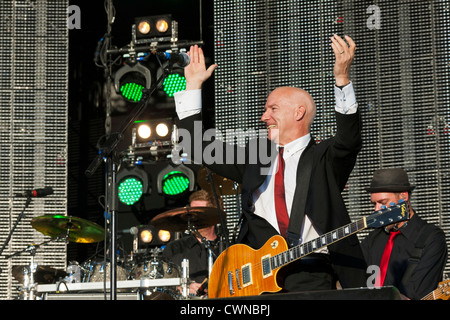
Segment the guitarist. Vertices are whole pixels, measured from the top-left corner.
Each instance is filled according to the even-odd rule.
[[[410,220],[389,226],[384,229],[377,229],[371,232],[362,242],[362,246],[368,265],[375,265],[380,267],[377,277],[376,286],[394,286],[408,299],[420,299],[437,287],[442,278],[444,269],[447,259],[447,247],[444,232],[438,227],[423,220],[410,205],[411,194],[415,187],[410,184],[407,173],[402,168],[378,169],[373,176],[370,187],[366,189],[370,194],[376,210],[380,210],[382,205],[389,207],[390,202],[396,203],[401,199],[408,203],[410,214]],[[384,249],[391,234],[394,235],[392,250],[388,259]],[[382,260],[383,254],[386,258],[387,271],[382,273],[383,265]]]
[[[282,233],[291,245],[311,240],[321,234],[351,223],[341,193],[354,166],[358,152],[361,148],[361,126],[360,115],[349,73],[356,49],[354,41],[349,37],[342,38],[335,34],[331,39],[331,46],[335,56],[334,65],[337,131],[335,136],[317,144],[309,132],[316,112],[316,105],[309,93],[299,88],[283,87],[275,89],[268,97],[261,120],[266,124],[268,135],[257,142],[250,140],[246,147],[224,145],[217,139],[212,142],[204,141],[201,131],[201,86],[212,74],[217,65],[206,68],[202,49],[196,46],[189,48],[190,64],[185,68],[186,90],[176,94],[175,99],[180,128],[190,133],[190,142],[179,141],[195,163],[201,162],[220,175],[240,183],[242,188],[241,196],[243,217],[237,241],[256,249],[260,248],[273,235]],[[283,268],[283,278],[279,284],[287,292],[335,289],[337,278],[343,288],[366,286],[366,266],[358,239],[354,235],[327,247],[323,252],[310,255]],[[285,163],[284,182],[286,209],[292,223],[288,222],[280,229],[275,207],[276,176],[279,155],[277,149],[268,164],[258,158],[256,162],[250,159],[255,153],[254,146],[268,146],[284,147],[283,158]],[[196,157],[200,141],[204,152],[214,145],[217,150],[225,150],[222,161],[211,162]],[[235,156],[243,151],[246,156],[244,162],[237,159],[231,164],[227,156],[231,148]]]

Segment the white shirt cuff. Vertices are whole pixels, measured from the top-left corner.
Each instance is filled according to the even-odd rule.
[[[336,105],[335,110],[340,113],[345,114],[353,114],[357,112],[358,106],[352,82],[351,82],[345,86],[341,89],[335,85],[335,93]]]
[[[196,89],[194,90],[187,90],[176,92],[174,95],[176,111],[178,116],[180,120],[193,115],[201,112],[202,106],[201,89]]]

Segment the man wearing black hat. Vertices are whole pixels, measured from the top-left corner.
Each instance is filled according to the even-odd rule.
[[[377,170],[374,174],[370,187],[365,189],[371,194],[371,201],[374,205],[376,211],[382,209],[382,206],[389,207],[391,203],[397,203],[401,200],[406,201],[409,207],[410,220],[390,225],[383,229],[377,229],[370,233],[362,242],[362,247],[368,266],[377,266],[374,276],[376,276],[375,287],[386,286],[395,286],[406,299],[420,299],[437,288],[438,284],[442,279],[443,272],[447,259],[447,247],[444,233],[440,228],[421,219],[410,203],[411,192],[416,188],[409,183],[407,173],[402,169],[394,168]]]

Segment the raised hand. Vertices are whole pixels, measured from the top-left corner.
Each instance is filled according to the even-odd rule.
[[[353,40],[348,36],[344,36],[345,40],[335,34],[331,39],[331,46],[334,52],[335,56],[335,63],[333,71],[335,77],[336,85],[340,86],[344,86],[350,82],[349,75],[350,68],[357,48]]]
[[[200,89],[202,85],[212,74],[214,70],[217,66],[217,64],[213,64],[207,68],[206,68],[204,55],[202,49],[196,45],[190,47],[188,54],[190,58],[190,62],[188,66],[186,66],[184,70],[186,81],[186,90]]]

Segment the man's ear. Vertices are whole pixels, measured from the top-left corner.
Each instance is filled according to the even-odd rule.
[[[400,194],[400,198],[404,200],[406,203],[409,199],[409,193],[407,192],[403,192]]]
[[[298,121],[302,120],[305,117],[306,113],[306,108],[302,106],[298,106],[295,112],[295,119]]]

